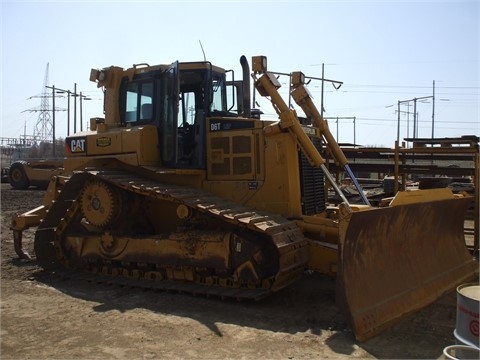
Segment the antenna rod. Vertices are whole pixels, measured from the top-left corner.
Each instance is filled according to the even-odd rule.
[[[201,47],[202,52],[204,57],[204,61],[206,61],[206,58],[205,53],[201,42],[199,39],[199,43]]]

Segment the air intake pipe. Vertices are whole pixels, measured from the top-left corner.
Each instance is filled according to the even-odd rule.
[[[240,59],[241,67],[242,65],[243,81],[243,116],[247,118],[251,116],[250,97],[250,70],[249,65],[247,59],[243,54]]]

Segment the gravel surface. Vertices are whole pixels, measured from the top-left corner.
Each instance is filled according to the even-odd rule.
[[[456,319],[456,292],[449,293],[430,306],[405,318],[378,336],[363,343],[357,343],[334,303],[334,280],[317,274],[308,274],[298,283],[260,302],[241,302],[173,293],[143,290],[61,278],[43,271],[34,261],[19,260],[14,253],[12,232],[8,229],[13,213],[24,212],[40,205],[44,192],[33,189],[22,191],[11,189],[8,184],[1,184],[1,359],[260,359],[390,358],[440,358],[444,347],[456,343],[453,335]],[[24,232],[24,245],[33,256],[34,228]]]

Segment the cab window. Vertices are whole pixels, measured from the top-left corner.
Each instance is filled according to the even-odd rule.
[[[144,82],[134,82],[128,83],[126,90],[125,113],[125,117],[124,119],[125,123],[147,123],[153,121],[153,91],[154,87],[152,81],[147,82],[143,81]]]
[[[222,78],[214,78],[213,80],[212,97],[212,101],[210,107],[210,111],[215,112],[221,112],[226,110],[225,84]]]

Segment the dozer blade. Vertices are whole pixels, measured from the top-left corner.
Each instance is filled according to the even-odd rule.
[[[476,262],[466,247],[464,235],[464,221],[466,210],[471,198],[453,198],[436,201],[413,203],[355,212],[340,221],[340,233],[339,268],[337,287],[337,304],[352,325],[357,341],[363,341],[377,334],[400,318],[433,302],[442,295],[452,290],[458,285],[473,278],[477,268]]]

